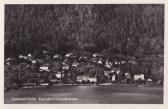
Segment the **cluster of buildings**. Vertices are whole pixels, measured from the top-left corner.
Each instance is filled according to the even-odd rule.
[[[129,64],[130,65],[135,65],[137,61],[133,58],[128,60],[121,59],[117,59],[113,58],[114,59],[107,58],[102,55],[98,53],[95,53],[90,56],[78,56],[71,52],[64,55],[58,54],[53,55],[52,57],[48,55],[48,53],[45,49],[43,52],[43,58],[39,59],[34,58],[31,53],[29,53],[25,56],[26,55],[20,55],[16,58],[6,58],[5,61],[5,65],[8,66],[15,64],[18,65],[22,63],[26,63],[29,66],[35,69],[35,73],[41,74],[45,73],[49,74],[47,76],[49,82],[55,83],[59,83],[63,81],[63,79],[67,83],[72,83],[72,84],[76,83],[81,84],[92,84],[99,83],[100,79],[98,72],[95,69],[95,73],[91,76],[89,74],[89,70],[84,71],[81,75],[78,71],[78,69],[82,69],[81,65],[92,65],[92,69],[100,68],[104,69],[100,72],[104,77],[106,82],[117,83],[131,83],[131,81],[145,81],[145,76],[143,75],[145,74],[133,74],[132,76],[132,72],[125,71],[121,71],[121,67]],[[38,82],[44,82],[46,81],[40,79],[39,80],[40,76],[36,78]],[[146,80],[153,81],[150,78]],[[31,78],[31,76],[28,80],[29,83]]]

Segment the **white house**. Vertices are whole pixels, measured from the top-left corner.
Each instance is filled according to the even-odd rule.
[[[77,76],[77,82],[79,82],[86,81],[84,82],[88,81],[93,82],[97,82],[97,78],[93,77],[85,76]]]
[[[144,74],[135,74],[134,77],[135,82],[136,81],[140,79],[140,80],[144,80],[145,78],[144,79]]]

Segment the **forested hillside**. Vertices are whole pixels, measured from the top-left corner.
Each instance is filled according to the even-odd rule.
[[[80,54],[89,53],[93,53],[97,52],[108,56],[116,54],[121,54],[126,56],[130,56],[139,57],[150,55],[164,55],[164,5],[95,5],[91,5],[6,5],[5,8],[5,56],[8,57],[10,56],[13,57],[30,52],[36,57],[40,56],[40,51],[43,47],[47,47],[52,54],[57,53],[64,54],[69,51],[72,51]]]

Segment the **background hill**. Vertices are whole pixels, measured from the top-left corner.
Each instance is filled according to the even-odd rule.
[[[6,57],[10,56],[14,57],[20,54],[26,54],[29,52],[33,53],[34,56],[37,57],[41,54],[40,51],[43,47],[47,47],[52,54],[57,53],[63,54],[69,51],[73,51],[82,54],[87,52],[92,53],[96,52],[108,55],[121,54],[127,56],[131,56],[140,57],[148,55],[164,55],[164,5],[5,5],[5,55]]]

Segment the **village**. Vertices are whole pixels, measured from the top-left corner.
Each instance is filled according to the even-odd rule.
[[[37,59],[33,57],[31,53],[29,53],[26,55],[20,55],[16,58],[9,58],[5,59],[5,89],[7,90],[12,88],[16,88],[28,86],[52,86],[58,84],[69,84],[74,85],[81,84],[79,85],[89,84],[96,85],[100,85],[127,84],[138,84],[149,85],[154,83],[154,81],[158,84],[162,84],[162,80],[155,81],[150,78],[150,75],[132,70],[134,65],[135,66],[138,64],[135,58],[131,56],[128,60],[124,57],[109,57],[107,58],[101,54],[97,53],[92,54],[89,56],[79,56],[72,52],[67,53],[63,56],[64,55],[56,54],[50,57],[48,50],[44,49],[42,52],[43,57],[41,59]]]

